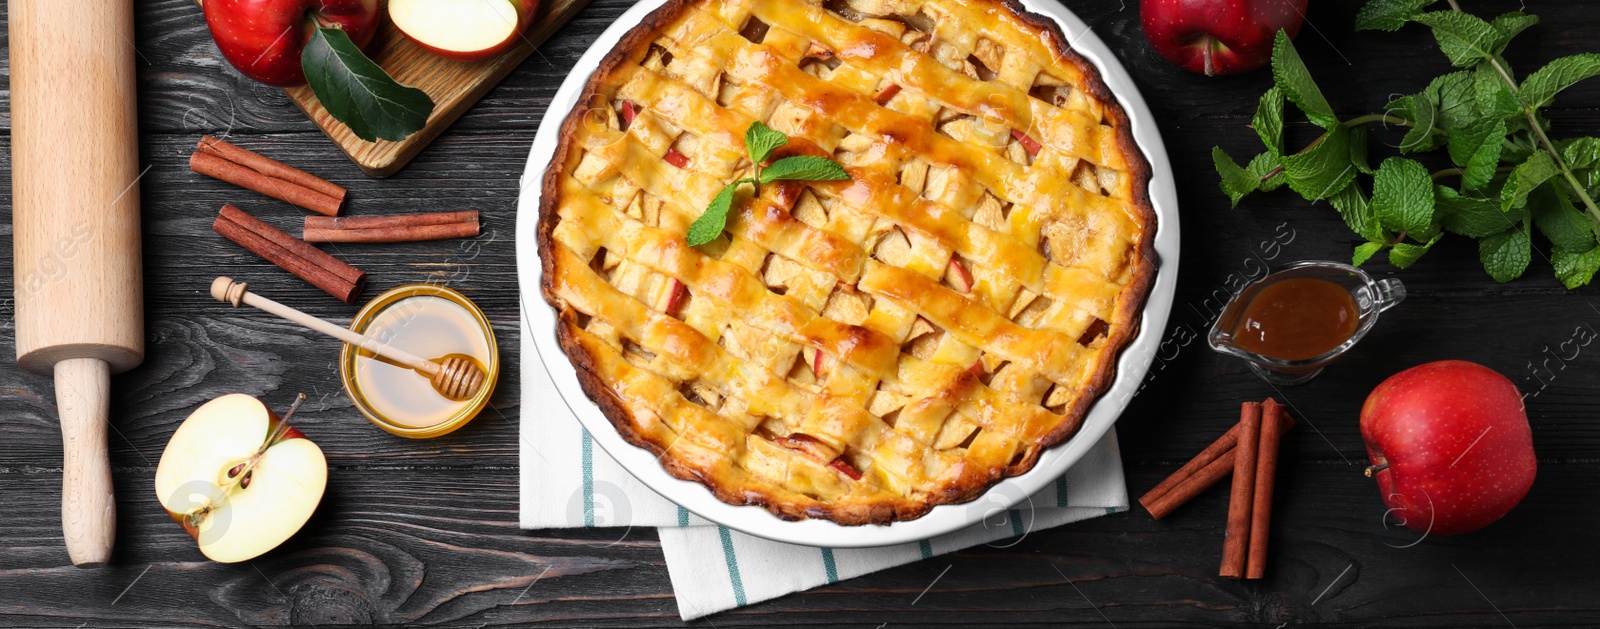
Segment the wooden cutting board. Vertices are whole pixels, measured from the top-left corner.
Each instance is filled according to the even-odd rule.
[[[285,88],[285,92],[357,166],[372,177],[386,177],[400,170],[451,124],[517,67],[557,30],[588,4],[589,0],[542,0],[536,17],[520,42],[498,56],[477,62],[463,63],[446,60],[424,50],[403,35],[385,16],[368,54],[400,83],[423,89],[434,101],[435,108],[423,129],[403,140],[368,142],[359,139],[343,124],[332,118],[308,86]]]

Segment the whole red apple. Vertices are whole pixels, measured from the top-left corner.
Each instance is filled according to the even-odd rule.
[[[376,33],[380,12],[378,0],[204,0],[203,9],[210,31],[225,58],[244,75],[269,85],[288,86],[306,83],[300,55],[314,28],[320,26],[342,28],[355,44],[364,48]]]
[[[1395,374],[1373,390],[1361,409],[1360,427],[1372,464],[1367,473],[1377,480],[1384,501],[1405,526],[1440,536],[1470,532],[1494,522],[1512,509],[1526,495],[1535,478],[1536,460],[1522,399],[1515,385],[1503,375],[1476,363],[1453,360],[1423,364]]]
[[[1185,69],[1208,76],[1238,73],[1262,67],[1269,62],[1277,30],[1284,30],[1293,39],[1305,18],[1306,0],[1142,0],[1140,11],[1145,34],[1157,52],[1167,60]]]

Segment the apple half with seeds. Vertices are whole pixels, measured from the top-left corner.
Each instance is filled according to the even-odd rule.
[[[538,0],[389,0],[388,11],[392,22],[409,39],[433,53],[450,60],[465,62],[476,61],[492,57],[510,48],[529,26],[538,6]]]
[[[320,448],[269,410],[260,400],[245,394],[230,394],[211,400],[194,411],[174,433],[164,451],[155,474],[155,491],[166,512],[198,542],[201,553],[216,562],[231,563],[253,559],[280,545],[301,529],[320,503],[327,481],[327,462]]]

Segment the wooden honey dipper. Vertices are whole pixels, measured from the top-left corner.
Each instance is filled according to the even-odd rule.
[[[431,377],[431,383],[437,392],[451,400],[466,400],[477,394],[485,383],[485,372],[467,357],[452,356],[438,362],[425,359],[368,336],[328,322],[248,291],[248,283],[235,281],[227,277],[218,277],[211,286],[210,293],[217,300],[231,304],[235,307],[246,304],[338,339],[367,351],[401,363]]]

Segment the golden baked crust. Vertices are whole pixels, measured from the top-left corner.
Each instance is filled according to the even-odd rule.
[[[1072,51],[1054,21],[998,0],[670,0],[624,36],[588,81],[582,101],[563,123],[559,147],[543,182],[538,236],[545,298],[558,311],[558,337],[585,390],[626,440],[656,453],[669,474],[703,483],[726,503],[761,505],[783,518],[825,518],[850,525],[914,519],[939,504],[970,501],[1002,478],[1027,472],[1044,450],[1069,438],[1114,376],[1117,354],[1134,337],[1156,266],[1148,165],[1132,139],[1127,118],[1093,68]],[[695,249],[683,235],[719,190],[745,173],[743,130],[758,119],[791,137],[770,159],[801,153],[831,157],[848,168],[850,182],[779,182],[739,193],[723,236]]]

